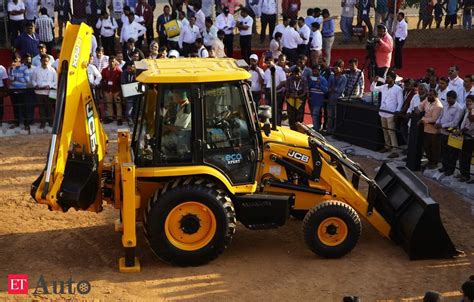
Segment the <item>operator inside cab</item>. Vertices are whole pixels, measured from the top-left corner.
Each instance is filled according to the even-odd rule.
[[[162,113],[164,121],[162,133],[162,153],[168,158],[175,157],[177,156],[181,160],[191,156],[191,137],[192,115],[192,106],[186,90],[182,89],[171,91],[171,100],[167,107],[165,103]]]

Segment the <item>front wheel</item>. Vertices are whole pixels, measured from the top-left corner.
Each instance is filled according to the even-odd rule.
[[[233,204],[226,192],[218,188],[216,184],[202,178],[190,178],[186,179],[178,179],[172,182],[165,183],[150,200],[144,216],[144,228],[146,236],[154,253],[164,261],[181,266],[195,266],[204,264],[214,259],[228,247],[235,231],[236,222]]]
[[[315,254],[327,258],[339,258],[350,252],[356,245],[360,237],[362,227],[360,219],[358,215],[354,209],[345,203],[338,201],[328,201],[322,203],[311,209],[305,217],[303,223],[303,228],[304,238],[307,245]]]

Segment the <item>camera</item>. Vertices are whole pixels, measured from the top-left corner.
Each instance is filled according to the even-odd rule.
[[[380,39],[372,37],[368,39],[367,40],[366,45],[367,57],[371,59],[375,59],[375,53],[376,45],[378,44],[379,40]]]

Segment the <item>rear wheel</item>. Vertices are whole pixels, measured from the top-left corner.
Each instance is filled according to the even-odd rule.
[[[178,179],[172,182],[165,183],[163,187],[156,192],[149,202],[144,214],[144,228],[146,236],[154,253],[164,261],[181,266],[194,266],[204,264],[214,259],[227,248],[231,241],[234,233],[236,224],[234,207],[226,192],[218,188],[216,184],[203,178],[189,178],[187,179]]]
[[[328,258],[339,258],[350,252],[356,245],[360,237],[362,225],[358,215],[352,207],[340,201],[328,201],[320,204],[309,211],[303,222],[303,231],[306,244],[315,254]]]

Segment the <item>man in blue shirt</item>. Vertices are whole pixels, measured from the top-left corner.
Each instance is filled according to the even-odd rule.
[[[16,38],[14,47],[19,50],[20,56],[23,57],[27,54],[30,54],[31,56],[35,56],[39,54],[39,48],[38,50],[39,43],[39,39],[38,35],[34,31],[33,23],[30,22],[25,25],[25,31],[21,35]]]
[[[332,46],[334,42],[335,24],[334,18],[330,18],[330,14],[328,9],[323,9],[322,11],[323,21],[322,32],[321,32],[323,39],[323,44],[324,56],[325,54],[327,64],[330,65],[331,57],[331,52]]]
[[[337,122],[336,112],[337,100],[342,97],[347,83],[347,79],[343,72],[343,60],[339,60],[333,65],[334,71],[334,76],[329,83],[329,89],[330,93],[329,102],[327,107],[328,113],[328,133],[333,133],[335,130],[336,120]]]
[[[312,68],[312,75],[309,79],[309,84],[310,106],[313,124],[313,129],[320,132],[321,126],[321,110],[323,106],[324,102],[324,96],[328,89],[328,85],[327,81],[324,77],[320,75],[320,66],[315,64]]]
[[[447,14],[445,18],[445,28],[448,28],[449,25],[452,30],[453,26],[453,25],[457,24],[457,18],[458,4],[458,0],[447,0]]]
[[[19,127],[23,123],[25,127],[25,130],[29,131],[29,126],[31,123],[33,118],[32,111],[34,114],[34,98],[31,97],[31,93],[29,93],[28,88],[31,88],[31,75],[32,69],[31,64],[32,60],[31,55],[27,54],[23,57],[23,65],[20,61],[20,57],[14,57],[9,77],[11,82],[10,87],[15,121],[11,127],[12,128]]]

